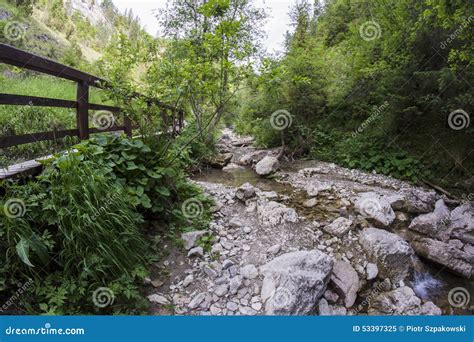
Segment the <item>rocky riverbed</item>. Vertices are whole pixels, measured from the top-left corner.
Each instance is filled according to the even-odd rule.
[[[239,137],[229,130],[225,130],[219,143],[220,156],[210,163],[216,168],[195,176],[194,181],[215,199],[214,217],[209,230],[182,234],[184,249],[169,246],[168,256],[160,264],[163,279],[149,280],[149,298],[154,314],[203,315],[430,315],[472,313],[474,302],[471,298],[474,272],[474,208],[472,203],[452,203],[430,189],[416,187],[389,177],[361,172],[318,161],[282,162],[278,160],[279,149],[257,150],[252,147],[252,139]]]

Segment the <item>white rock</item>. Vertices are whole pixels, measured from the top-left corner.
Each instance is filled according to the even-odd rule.
[[[372,263],[368,263],[366,267],[367,280],[372,280],[376,278],[378,274],[378,268],[376,264]]]
[[[307,315],[313,312],[315,305],[326,289],[326,286],[329,280],[333,265],[333,260],[325,254],[316,250],[311,251],[300,251],[281,255],[265,265],[261,267],[261,273],[265,276],[262,287],[261,296],[265,304],[265,311],[267,315]]]
[[[323,226],[323,230],[330,234],[340,237],[341,237],[351,230],[353,222],[352,220],[344,218],[345,217],[339,217],[330,224],[324,227]]]
[[[279,162],[277,158],[269,156],[267,156],[264,158],[256,164],[256,173],[261,176],[266,176],[271,174],[277,171],[279,167]]]
[[[162,305],[166,305],[170,304],[170,302],[167,298],[162,295],[158,294],[154,294],[147,297],[150,302],[153,303]]]
[[[279,253],[281,249],[281,245],[279,244],[277,244],[267,249],[267,252],[270,254],[275,255]]]
[[[192,249],[191,249],[188,254],[188,257],[203,257],[204,253],[204,251],[202,247],[196,247]]]
[[[246,279],[253,279],[257,277],[258,275],[258,271],[255,265],[250,264],[241,268],[240,272],[243,278]]]

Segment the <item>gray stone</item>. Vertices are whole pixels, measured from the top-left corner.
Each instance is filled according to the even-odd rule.
[[[236,197],[240,200],[244,202],[249,199],[255,196],[256,192],[256,190],[254,186],[253,186],[249,183],[245,183],[237,189],[236,193]]]
[[[231,260],[229,259],[227,259],[223,261],[222,265],[222,269],[225,270],[229,268],[234,265],[234,262]]]
[[[353,221],[345,218],[343,217],[339,217],[330,224],[324,227],[323,226],[323,230],[332,235],[336,236],[341,237],[347,233],[352,227]]]
[[[324,298],[330,303],[334,303],[333,304],[337,302],[339,298],[339,295],[336,293],[330,290],[326,290],[324,294]]]
[[[449,231],[451,232],[451,237],[458,239],[465,243],[474,244],[474,207],[470,203],[466,203],[456,208],[451,212],[450,219]]]
[[[469,278],[474,275],[474,256],[456,248],[448,243],[428,238],[416,237],[412,242],[412,246],[417,254],[431,261],[443,266],[448,270],[459,275]]]
[[[227,309],[231,311],[235,311],[239,309],[239,305],[237,303],[233,302],[227,302],[226,307]]]
[[[256,168],[255,169],[257,174],[261,176],[267,176],[277,171],[279,167],[279,162],[277,158],[269,156],[267,156],[264,158],[256,164]]]
[[[194,280],[194,279],[193,275],[188,275],[183,281],[183,287],[188,287]]]
[[[227,294],[229,289],[229,285],[225,284],[217,286],[214,292],[217,296],[222,297]]]
[[[333,265],[333,260],[325,254],[316,250],[311,251],[299,251],[282,255],[278,257],[261,267],[261,272],[264,276],[263,284],[261,294],[262,299],[265,304],[265,311],[267,315],[305,315],[313,313],[316,305],[319,299],[323,294],[329,281]]]
[[[214,279],[218,277],[219,275],[219,271],[207,264],[202,266],[202,270],[210,279]]]
[[[436,310],[434,304],[432,303],[422,307],[420,298],[417,297],[412,289],[406,286],[403,286],[389,292],[384,292],[377,295],[373,300],[369,309],[369,314],[374,315],[416,315],[425,314],[429,311],[432,314],[441,313],[441,310]]]
[[[188,254],[188,257],[203,257],[204,253],[204,251],[202,247],[196,247],[192,249],[191,249]]]
[[[238,275],[234,276],[236,277],[231,278],[229,285],[230,289],[229,290],[232,295],[235,295],[242,286],[243,284],[243,280],[242,276]]]
[[[414,252],[407,242],[397,235],[384,230],[373,228],[365,228],[360,234],[359,241],[369,257],[369,261],[378,265],[379,275],[383,278],[390,278],[394,283],[404,279],[409,275],[413,268],[412,259]]]
[[[325,298],[321,299],[318,305],[318,311],[320,316],[343,316],[347,315],[347,311],[345,307],[335,306],[329,305]]]
[[[357,293],[359,289],[359,278],[357,273],[349,262],[337,261],[334,263],[333,272],[331,278],[331,283],[333,284],[336,291],[344,300],[345,306],[349,308],[353,306],[357,297]]]
[[[311,208],[315,207],[318,203],[318,200],[316,198],[312,198],[307,200],[303,203],[303,206],[307,208]]]
[[[184,243],[185,250],[189,250],[196,246],[196,244],[200,238],[208,234],[210,232],[206,231],[192,231],[194,232],[182,233],[181,237]]]
[[[267,253],[274,255],[278,254],[279,253],[281,249],[281,245],[279,244],[277,244],[267,249]]]
[[[240,306],[239,309],[239,311],[242,315],[247,316],[253,316],[257,314],[257,311],[250,307],[244,306]]]
[[[197,309],[204,300],[205,300],[206,294],[207,293],[203,292],[196,295],[188,305],[188,307],[192,310]]]
[[[388,226],[394,221],[396,217],[394,212],[389,202],[382,196],[374,192],[369,192],[360,194],[355,201],[355,207],[358,212],[363,216],[376,225],[381,226]]]
[[[450,235],[449,224],[449,220],[450,212],[442,199],[436,202],[434,211],[432,213],[421,215],[415,218],[411,223],[409,227],[410,230],[415,231],[421,234],[444,241],[448,240]]]
[[[255,265],[249,264],[250,265],[243,266],[240,271],[241,274],[244,279],[253,279],[257,277],[258,275],[258,271]]]
[[[276,226],[281,224],[290,223],[294,223],[298,222],[298,216],[295,210],[284,205],[280,203],[272,201],[269,202],[265,201],[259,201],[257,207],[257,214],[260,222],[265,226]]]

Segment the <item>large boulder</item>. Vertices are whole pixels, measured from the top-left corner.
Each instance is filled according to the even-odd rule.
[[[257,163],[255,169],[257,174],[261,176],[267,176],[277,171],[279,167],[279,160],[275,157],[267,156]]]
[[[410,287],[404,286],[391,291],[378,294],[373,300],[369,309],[369,314],[372,315],[441,315],[441,310],[431,302],[421,304],[421,299],[417,297],[413,290]]]
[[[456,208],[451,212],[450,219],[449,230],[451,233],[451,238],[459,239],[465,243],[468,243],[474,245],[474,207],[471,203],[466,203]]]
[[[275,226],[289,222],[294,223],[298,222],[298,216],[295,210],[275,201],[270,201],[262,200],[257,203],[257,215],[260,222],[265,226]]]
[[[449,210],[442,199],[436,202],[434,211],[431,213],[421,215],[415,218],[411,223],[409,227],[410,230],[415,231],[421,234],[444,241],[448,240],[450,235],[449,222],[450,211]]]
[[[373,228],[365,228],[360,234],[359,241],[366,252],[371,262],[376,263],[379,271],[379,276],[383,278],[390,278],[392,281],[397,282],[406,278],[412,270],[412,258],[414,254],[413,250],[407,242],[397,235],[384,230]]]
[[[388,226],[395,220],[396,216],[393,210],[389,201],[385,197],[378,194],[374,192],[367,192],[359,195],[355,200],[355,207],[357,211],[375,225],[384,227]]]
[[[333,266],[333,260],[328,255],[316,250],[311,251],[299,251],[282,255],[274,259],[259,269],[264,276],[261,295],[262,299],[265,304],[265,313],[268,315],[308,315],[314,313],[319,300],[324,293],[328,284]]]
[[[411,243],[413,248],[418,255],[431,261],[443,266],[452,272],[458,274],[467,278],[471,278],[474,274],[474,255],[461,250],[455,247],[454,245],[433,239],[416,236]]]
[[[434,207],[435,203],[437,199],[437,195],[435,191],[431,190],[427,190],[420,188],[407,188],[409,189],[404,189],[399,192],[398,195],[402,196],[403,200],[398,199],[392,197],[392,201],[393,209],[396,210],[406,211],[413,214],[417,214],[428,213],[432,211]]]
[[[343,261],[336,261],[333,268],[333,272],[331,276],[331,282],[334,286],[335,290],[344,300],[345,305],[348,309],[353,306],[356,300],[360,285],[359,284],[359,276],[350,263]]]
[[[322,228],[328,233],[339,237],[341,237],[347,233],[352,227],[353,221],[349,219],[343,217],[339,217],[330,224]]]

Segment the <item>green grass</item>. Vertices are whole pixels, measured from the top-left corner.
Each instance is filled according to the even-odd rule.
[[[76,125],[76,110],[74,109],[21,106],[11,106],[1,105],[0,110],[0,137],[66,129],[74,129]],[[0,93],[24,95],[71,100],[76,100],[76,84],[70,81],[45,75],[26,76],[24,72],[20,72],[16,67],[13,71],[13,77],[0,76]],[[0,150],[0,167],[46,155],[62,150],[77,140],[61,139],[55,142],[42,142],[23,145]],[[105,96],[104,91],[91,87],[90,102],[101,104],[113,104],[109,101],[104,101]]]

